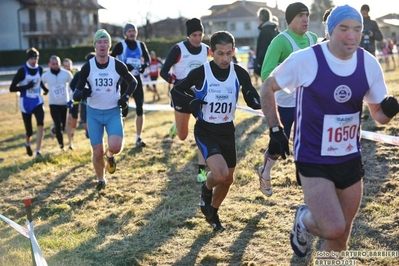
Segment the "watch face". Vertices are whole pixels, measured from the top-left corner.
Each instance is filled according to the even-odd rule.
[[[275,126],[277,127],[273,127],[272,130],[274,132],[278,132],[279,131],[279,127]]]

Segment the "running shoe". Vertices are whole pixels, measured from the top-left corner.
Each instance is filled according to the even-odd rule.
[[[99,180],[97,184],[96,189],[97,191],[101,191],[101,190],[105,189],[106,185],[106,182],[103,180]]]
[[[201,192],[200,205],[202,213],[204,214],[208,222],[210,222],[209,218],[210,219],[211,219],[213,214],[213,208],[211,204],[212,200],[212,191],[208,190],[207,186],[206,188],[206,183],[204,183],[201,189]]]
[[[33,154],[33,152],[30,146],[31,145],[25,144],[26,150],[26,154],[27,152],[28,156],[32,156]]]
[[[203,169],[201,169],[197,176],[197,183],[202,183],[206,182],[207,178],[207,172]]]
[[[116,170],[116,163],[114,157],[115,156],[109,157],[105,154],[105,159],[107,163],[107,169],[110,174],[113,174]]]
[[[307,206],[305,205],[300,205],[296,211],[294,223],[292,231],[290,235],[290,240],[291,246],[295,254],[299,257],[305,257],[307,253],[307,246],[311,235],[309,231],[300,223],[300,217],[303,216],[302,214],[308,211],[309,211]]]
[[[174,123],[170,129],[169,134],[170,138],[174,139],[175,138],[177,134],[177,130],[176,123]]]
[[[258,168],[258,172],[260,187],[261,192],[266,196],[270,197],[273,194],[271,182],[271,176],[267,174],[264,170],[266,166],[267,163],[271,163],[271,160],[273,160],[269,155],[267,152],[265,152],[264,157],[264,164]]]
[[[213,213],[212,222],[211,224],[213,228],[214,233],[215,232],[223,232],[225,229],[221,223],[219,217],[218,213],[214,214]]]
[[[141,138],[138,138],[136,142],[136,147],[145,147],[146,145],[142,140]]]

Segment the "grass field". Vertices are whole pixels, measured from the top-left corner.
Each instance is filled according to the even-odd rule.
[[[169,138],[168,131],[174,120],[172,111],[149,111],[145,113],[145,129],[142,136],[148,147],[135,148],[135,112],[132,108],[125,123],[125,148],[117,158],[117,172],[112,175],[107,175],[108,185],[104,193],[99,196],[95,191],[96,180],[91,161],[90,147],[83,130],[79,129],[75,132],[75,151],[61,152],[55,140],[51,138],[49,128],[52,124],[46,100],[45,135],[42,149],[43,159],[36,159],[25,154],[23,125],[15,94],[10,93],[0,95],[0,152],[0,213],[21,225],[25,224],[26,216],[23,199],[32,198],[35,235],[49,265],[65,266],[78,265],[235,265],[314,265],[316,251],[322,240],[313,238],[308,256],[302,259],[295,256],[290,248],[289,237],[296,208],[303,203],[303,194],[296,182],[292,157],[279,161],[273,169],[274,195],[268,199],[260,192],[256,170],[262,162],[263,154],[268,142],[267,126],[260,117],[236,110],[236,138],[238,162],[234,182],[218,213],[227,231],[215,235],[199,210],[200,185],[195,182],[196,168],[196,148],[192,132],[186,141]],[[349,251],[399,251],[399,181],[397,172],[399,168],[398,147],[362,139],[364,161],[366,170],[363,200],[355,222],[349,245]],[[29,240],[0,220],[0,266],[28,265],[32,263]],[[384,126],[373,123],[366,108],[362,121],[364,130],[399,136],[399,117],[394,118],[390,124]],[[399,265],[399,257],[381,258],[360,255],[347,257],[358,265]],[[391,93],[399,95],[399,71],[385,71],[387,83]],[[162,88],[162,103],[167,103],[166,88]],[[146,91],[146,102],[151,103],[152,95]],[[190,120],[190,132],[195,120]]]

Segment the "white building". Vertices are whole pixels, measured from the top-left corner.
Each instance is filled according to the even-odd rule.
[[[96,0],[1,0],[0,13],[0,50],[24,50],[33,46],[39,49],[44,48],[53,48],[70,46],[87,42],[100,26],[98,14],[98,10],[102,8]]]

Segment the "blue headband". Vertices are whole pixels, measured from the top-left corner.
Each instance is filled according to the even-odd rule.
[[[346,19],[353,19],[358,20],[363,26],[363,20],[362,16],[359,11],[358,11],[354,8],[348,5],[344,5],[342,6],[338,6],[333,9],[330,14],[326,23],[329,36],[330,35],[335,27],[342,21]]]

